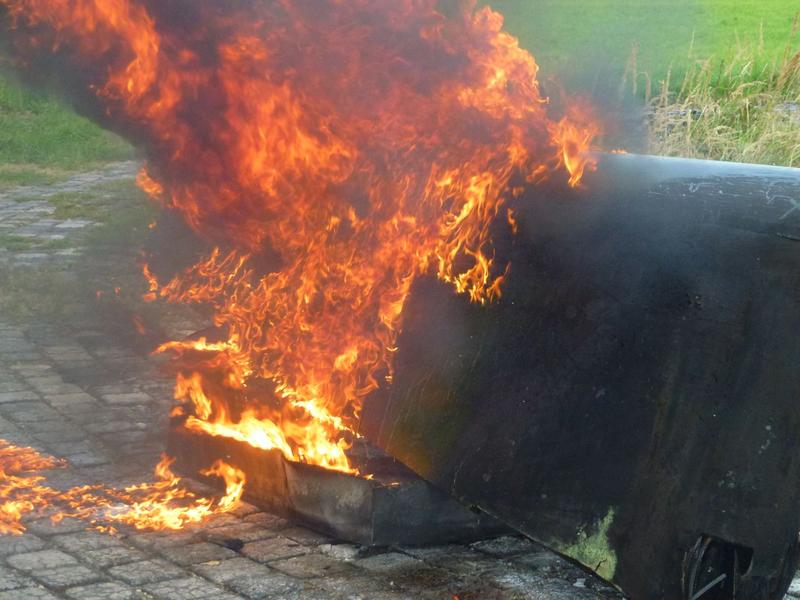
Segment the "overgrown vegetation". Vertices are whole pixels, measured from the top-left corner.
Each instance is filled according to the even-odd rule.
[[[800,62],[799,15],[795,16],[792,38],[779,58],[775,59],[765,52],[765,44],[741,45],[726,57],[694,61],[678,86],[668,75],[655,95],[645,86],[645,99],[650,109],[650,128],[649,151],[653,154],[793,166],[800,166]],[[628,70],[634,93],[640,79],[634,71]]]

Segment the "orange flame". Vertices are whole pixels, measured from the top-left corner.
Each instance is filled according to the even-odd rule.
[[[106,508],[102,515],[103,520],[128,524],[140,529],[181,529],[188,524],[200,522],[214,514],[228,512],[236,507],[244,491],[245,476],[242,471],[218,460],[208,469],[201,472],[202,475],[221,477],[225,481],[226,489],[224,496],[216,500],[198,497],[193,493],[180,486],[181,480],[172,473],[170,467],[174,460],[162,454],[162,459],[155,471],[158,481],[129,487],[121,491],[105,489],[103,495],[112,498],[107,503],[102,496],[96,497],[89,496],[89,508],[94,509],[91,505],[93,500],[98,505]],[[88,497],[82,497],[79,504],[85,504]],[[122,502],[121,506],[113,502]]]
[[[136,180],[137,186],[152,198],[159,198],[163,193],[163,187],[149,176],[146,170],[141,170],[138,174]],[[154,225],[154,223],[150,223],[149,226],[151,229]]]
[[[194,363],[177,381],[176,397],[189,405],[188,427],[282,451],[289,458],[352,472],[346,453],[365,399],[391,378],[393,356],[407,298],[416,279],[431,272],[478,304],[498,299],[509,267],[494,260],[489,228],[509,200],[520,195],[517,181],[536,182],[563,168],[572,187],[594,163],[587,151],[599,128],[582,113],[551,121],[537,82],[538,64],[503,27],[501,14],[465,1],[460,14],[447,18],[437,10],[437,0],[278,2],[197,5],[180,0],[158,3],[135,0],[0,0],[9,10],[18,51],[24,56],[50,47],[79,65],[103,65],[90,84],[105,117],[144,138],[151,161],[138,184],[158,201],[180,213],[199,232],[222,239],[225,247],[163,285],[145,264],[150,299],[211,304],[224,342],[174,342],[161,347]],[[273,389],[232,410],[227,396],[249,390],[257,380],[271,382]],[[174,26],[175,7],[182,4],[194,16],[191,26]],[[264,269],[256,258],[269,246],[279,257],[272,269]],[[517,227],[511,211],[506,213],[510,227]]]
[[[592,140],[601,133],[599,126],[589,107],[577,104],[570,106],[569,114],[551,128],[551,132],[561,149],[560,164],[567,170],[570,175],[568,182],[571,187],[578,186],[585,172],[595,170],[597,165],[596,158],[590,153]]]
[[[218,499],[203,498],[184,488],[170,469],[173,460],[164,455],[155,470],[157,481],[127,487],[122,490],[100,486],[75,487],[64,492],[46,486],[41,471],[65,466],[64,462],[43,456],[31,448],[13,446],[4,440],[0,440],[0,534],[22,534],[26,530],[21,519],[31,513],[46,512],[54,522],[68,517],[83,518],[102,530],[113,530],[112,523],[128,524],[138,529],[180,529],[191,523],[198,523],[212,515],[232,511],[238,504],[244,491],[245,477],[243,472],[221,461],[216,462],[201,474],[223,478],[226,485],[225,495]]]
[[[15,446],[0,439],[0,534],[21,534],[26,530],[20,521],[24,515],[43,508],[48,504],[46,487],[42,485],[44,478],[34,473],[40,471],[59,467],[59,462],[51,458],[42,456],[33,449]]]

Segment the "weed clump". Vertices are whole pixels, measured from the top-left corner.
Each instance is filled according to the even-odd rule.
[[[765,58],[762,41],[755,45],[740,45],[725,58],[694,60],[677,86],[667,75],[656,94],[651,94],[650,83],[646,82],[644,94],[648,109],[649,132],[648,149],[651,154],[790,166],[800,166],[800,41],[798,35],[800,16],[795,16],[791,37],[783,54],[776,59]],[[637,92],[636,85],[644,77],[635,71],[635,52],[628,66],[625,82],[632,84],[632,91]]]

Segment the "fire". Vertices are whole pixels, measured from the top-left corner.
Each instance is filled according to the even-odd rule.
[[[602,133],[592,107],[582,102],[576,102],[569,107],[567,115],[549,129],[560,150],[559,164],[565,168],[569,174],[568,184],[572,187],[578,186],[585,172],[594,170],[596,166],[596,160],[590,152],[592,140]]]
[[[164,455],[155,470],[157,481],[128,487],[122,490],[103,489],[98,496],[90,495],[82,497],[80,503],[89,505],[81,510],[84,514],[87,510],[95,511],[97,507],[103,507],[102,520],[109,522],[129,524],[138,529],[183,529],[187,524],[200,522],[215,514],[228,512],[236,507],[244,492],[245,476],[242,471],[219,460],[200,474],[221,477],[225,482],[226,490],[224,495],[216,500],[200,497],[180,486],[181,479],[173,474],[170,467],[174,460]]]
[[[191,523],[198,523],[213,515],[236,509],[244,491],[245,477],[243,472],[221,461],[216,462],[201,474],[223,478],[227,490],[219,500],[201,497],[186,489],[169,468],[174,460],[164,455],[155,470],[156,480],[120,489],[96,485],[73,488],[63,492],[47,486],[41,471],[67,466],[64,462],[40,454],[32,448],[14,446],[0,439],[0,534],[20,534],[26,531],[21,519],[27,515],[48,514],[54,522],[67,517],[81,518],[104,530],[113,529],[113,525],[124,524],[140,529],[180,529]]]
[[[31,448],[19,447],[0,439],[0,534],[21,534],[26,530],[21,523],[22,516],[45,507],[48,503],[49,489],[43,485],[44,478],[36,472],[59,467],[59,462],[51,458],[42,456]]]
[[[520,194],[522,185],[561,176],[573,187],[593,164],[588,151],[599,127],[585,116],[553,120],[537,83],[538,64],[503,27],[501,14],[465,1],[456,15],[444,16],[435,0],[335,0],[217,3],[192,3],[185,0],[0,0],[7,7],[16,50],[22,60],[32,60],[48,48],[77,66],[75,77],[94,93],[100,118],[124,133],[132,131],[148,152],[149,166],[138,179],[142,188],[204,235],[219,240],[219,249],[170,281],[162,282],[145,266],[150,299],[211,304],[222,340],[174,341],[159,349],[174,353],[185,367],[175,389],[190,428],[280,450],[288,458],[352,472],[346,453],[366,398],[389,380],[406,301],[416,278],[432,273],[477,304],[498,300],[509,266],[495,262],[489,229],[501,214],[516,228],[509,206]],[[275,253],[273,264],[265,265],[265,248]],[[181,24],[177,14],[192,15]]]

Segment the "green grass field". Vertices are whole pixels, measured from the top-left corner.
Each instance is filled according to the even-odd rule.
[[[101,129],[86,119],[78,116],[70,108],[48,96],[28,91],[9,79],[0,77],[0,187],[48,183],[57,180],[70,171],[101,163],[132,157],[132,148],[120,138]]]
[[[634,45],[638,43],[638,69],[651,73],[655,81],[663,77],[670,68],[682,73],[691,61],[690,54],[697,59],[725,55],[734,47],[744,44],[760,45],[762,26],[764,55],[776,55],[782,52],[791,36],[794,15],[800,12],[799,0],[487,0],[486,3],[506,15],[506,29],[518,37],[522,45],[533,53],[542,67],[542,78],[557,75],[567,80],[600,77],[620,77]]]

